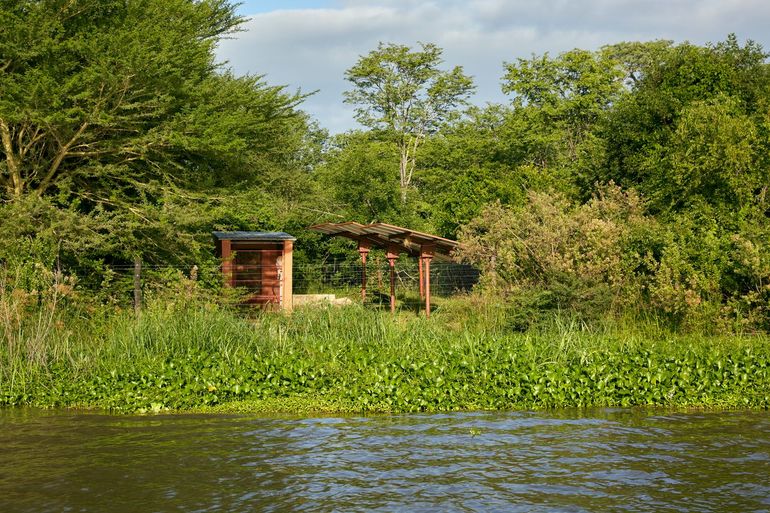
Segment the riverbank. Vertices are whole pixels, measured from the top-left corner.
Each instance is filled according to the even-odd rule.
[[[210,305],[152,305],[137,319],[129,312],[63,321],[38,340],[31,336],[3,345],[0,404],[7,406],[102,408],[118,412],[198,411],[235,412],[391,412],[530,409],[601,406],[649,406],[728,408],[768,408],[770,401],[770,339],[765,336],[705,336],[669,333],[655,326],[639,324],[635,329],[613,325],[589,328],[575,324],[556,323],[520,334],[487,317],[445,309],[427,320],[408,313],[395,317],[355,305],[339,309],[303,309],[289,317],[274,313],[247,320],[236,312]]]

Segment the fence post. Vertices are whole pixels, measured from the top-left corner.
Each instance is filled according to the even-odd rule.
[[[134,309],[136,316],[140,313],[142,306],[141,274],[141,257],[136,256],[134,260],[134,270],[133,283],[134,287],[133,294]]]

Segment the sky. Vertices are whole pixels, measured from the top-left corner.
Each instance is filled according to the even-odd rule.
[[[265,75],[265,80],[272,85],[285,85],[289,91],[317,92],[303,102],[302,108],[333,134],[359,127],[353,118],[353,107],[343,103],[343,92],[350,88],[343,75],[363,55],[376,48],[379,42],[415,45],[419,42],[432,42],[444,49],[444,69],[460,65],[474,78],[477,90],[471,102],[480,105],[510,101],[500,91],[503,63],[548,52],[553,55],[576,48],[592,50],[615,42],[666,39],[702,44],[724,40],[729,33],[735,33],[741,42],[751,38],[770,51],[770,0],[245,0],[238,11],[247,18],[240,33],[220,43],[217,54],[237,74]]]

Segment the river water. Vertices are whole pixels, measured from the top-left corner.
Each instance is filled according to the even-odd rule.
[[[305,418],[236,416],[116,416],[55,411],[0,410],[0,512],[121,512],[386,511],[585,512],[589,511],[724,512],[770,511],[770,412],[673,413],[635,410],[607,409],[603,410]]]

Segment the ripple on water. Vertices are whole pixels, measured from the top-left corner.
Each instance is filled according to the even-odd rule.
[[[431,511],[767,511],[770,507],[770,416],[767,412],[653,413],[635,410],[606,409],[589,411],[477,413],[295,419],[236,416],[175,416],[135,417],[10,410],[0,412],[0,512],[8,511]]]

